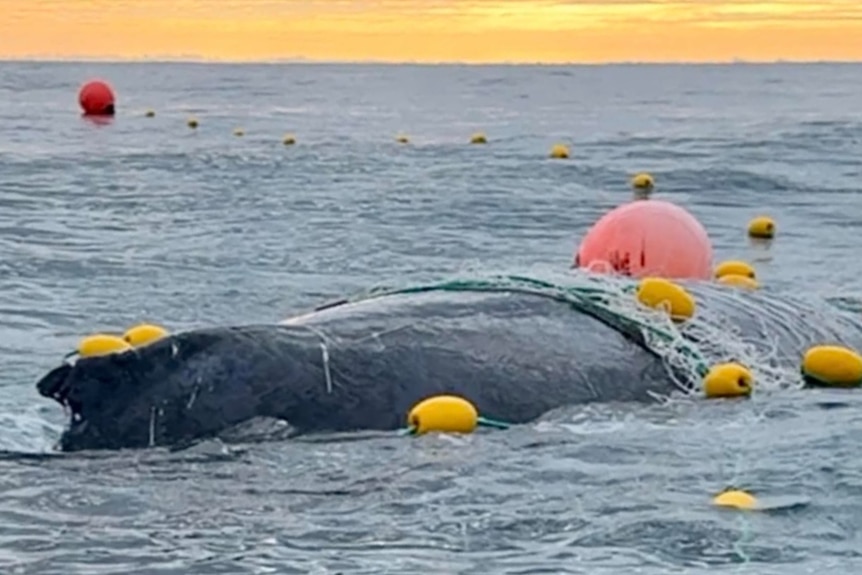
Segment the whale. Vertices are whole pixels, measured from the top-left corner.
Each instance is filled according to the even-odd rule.
[[[507,286],[499,289],[426,289],[395,291],[323,306],[283,321],[198,328],[171,334],[149,345],[106,355],[66,359],[36,383],[38,393],[64,406],[70,419],[57,444],[60,451],[111,450],[179,446],[211,437],[256,418],[272,418],[286,422],[295,434],[403,429],[411,406],[428,397],[443,394],[458,395],[470,401],[483,416],[514,425],[528,423],[557,408],[600,402],[652,402],[661,397],[694,392],[698,383],[654,348],[643,329],[566,297],[529,288]],[[862,329],[852,316],[838,309],[813,306],[767,290],[751,292],[703,282],[685,286],[696,299],[699,313],[721,327],[728,342],[751,341],[775,367],[798,371],[799,357],[810,346],[826,342],[862,346]],[[706,349],[709,361],[729,360],[737,348],[704,341],[704,333],[682,328],[679,338]]]

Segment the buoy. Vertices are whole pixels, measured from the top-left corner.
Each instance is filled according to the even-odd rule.
[[[647,199],[653,192],[655,183],[653,177],[647,173],[639,173],[633,177],[630,183],[633,190],[635,199]]]
[[[754,268],[749,264],[743,261],[737,260],[728,260],[721,263],[715,268],[714,276],[717,280],[726,275],[737,275],[746,276],[752,279],[756,279],[756,273]]]
[[[549,156],[553,159],[567,159],[570,155],[569,148],[565,145],[561,143],[557,143],[551,148]]]
[[[754,384],[754,378],[750,370],[740,364],[732,362],[713,366],[704,378],[703,383],[703,393],[708,398],[720,398],[741,397],[751,395]]]
[[[160,326],[152,324],[140,324],[126,330],[122,338],[131,345],[135,347],[140,347],[152,343],[169,335],[169,332],[164,328]]]
[[[155,111],[153,110],[147,110],[145,114],[145,117],[150,118],[155,117]]]
[[[104,81],[97,80],[88,82],[82,86],[79,92],[79,103],[85,115],[92,116],[113,116],[115,113],[115,97],[112,88]]]
[[[283,145],[288,146],[294,145],[296,143],[296,139],[293,135],[289,134],[286,134],[283,139]]]
[[[696,304],[694,298],[682,287],[668,280],[661,278],[650,277],[641,280],[636,294],[639,302],[650,308],[666,308],[674,321],[683,321],[690,318],[694,315]]]
[[[459,433],[472,433],[478,425],[478,413],[474,405],[462,397],[447,395],[441,395],[428,398],[415,405],[408,414],[408,425],[419,435],[430,432]]]
[[[409,142],[409,138],[405,135],[398,135],[396,138],[396,142],[403,144],[408,144]]]
[[[854,387],[862,384],[862,357],[856,352],[843,346],[827,345],[823,345],[809,348],[802,358],[801,372],[806,383],[813,386],[830,387]]]
[[[714,497],[713,504],[720,507],[727,507],[742,510],[755,510],[759,505],[757,498],[748,492],[740,490],[728,490]]]
[[[115,113],[115,96],[112,89],[106,82],[100,81],[92,81],[83,85],[79,92],[79,103],[85,115],[100,116],[113,116]]]
[[[470,141],[471,144],[487,144],[487,138],[485,134],[481,132],[479,132],[472,135]]]
[[[735,274],[730,274],[720,277],[717,281],[718,283],[730,286],[743,288],[751,290],[755,290],[759,288],[757,280],[750,278],[751,277]]]
[[[238,128],[234,128],[233,135],[237,137],[241,137],[245,135],[245,133],[243,129],[238,127]]]
[[[748,228],[748,235],[753,238],[760,239],[773,239],[777,231],[775,221],[766,216],[760,216],[750,220]]]
[[[125,351],[131,349],[131,345],[123,339],[117,336],[106,334],[96,334],[87,337],[81,340],[77,348],[78,355],[81,357],[92,357]]]
[[[199,124],[198,120],[196,118],[192,117],[187,120],[187,125],[189,128],[194,129],[198,128]]]
[[[681,207],[666,201],[652,199],[648,201],[636,201],[628,202],[603,215],[589,230],[578,247],[575,265],[596,272],[611,272],[636,277],[654,276],[675,279],[712,279],[712,246],[707,232],[694,216]]]

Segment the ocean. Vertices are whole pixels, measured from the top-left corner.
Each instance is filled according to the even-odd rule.
[[[825,392],[787,391],[740,402],[701,402],[580,408],[512,431],[471,436],[277,442],[204,448],[50,456],[65,420],[60,407],[38,396],[33,384],[86,334],[152,321],[176,330],[207,325],[277,321],[320,303],[390,281],[418,282],[476,271],[566,270],[579,239],[598,216],[631,197],[627,179],[644,170],[657,179],[656,197],[681,203],[701,220],[712,237],[716,260],[739,258],[753,262],[763,285],[818,297],[849,296],[862,292],[860,180],[862,176],[862,65],[570,66],[470,66],[125,64],[0,62],[0,450],[0,572],[9,574],[422,573],[436,574],[691,573],[856,573],[862,566],[862,394],[844,393],[840,402],[824,401]],[[110,80],[118,95],[118,115],[107,125],[81,119],[76,94],[85,79]],[[770,512],[741,514],[711,507],[710,497],[731,484],[783,503]],[[748,242],[747,220],[763,213],[776,219],[780,234],[768,248]],[[546,157],[557,141],[569,145],[572,158],[557,162]],[[467,144],[477,130],[488,134],[487,146]],[[285,133],[295,134],[296,146],[282,145]],[[394,141],[399,132],[410,136],[409,146]]]

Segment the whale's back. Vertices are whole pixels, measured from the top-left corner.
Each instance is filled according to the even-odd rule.
[[[438,393],[460,393],[475,402],[488,415],[511,421],[525,422],[561,405],[591,402],[647,400],[656,393],[667,394],[674,389],[660,360],[645,350],[636,340],[563,302],[546,297],[515,292],[428,292],[387,296],[336,306],[283,322],[287,325],[312,329],[328,347],[328,359],[336,368],[333,374],[334,385],[352,389],[363,388],[362,397],[386,394],[400,425],[410,405],[423,398]],[[363,428],[376,424],[360,410],[344,415]]]

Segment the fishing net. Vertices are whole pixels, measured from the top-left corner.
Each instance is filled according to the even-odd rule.
[[[480,275],[412,286],[378,287],[353,297],[322,306],[318,309],[390,295],[441,291],[518,292],[551,298],[568,304],[576,311],[592,316],[633,339],[662,360],[672,381],[682,392],[697,392],[710,368],[718,363],[739,362],[753,373],[760,390],[804,386],[799,369],[802,354],[812,345],[833,343],[856,347],[862,344],[862,321],[851,302],[826,298],[772,296],[762,290],[755,293],[714,284],[699,282],[686,286],[698,302],[695,316],[681,323],[674,322],[666,310],[649,308],[639,303],[636,297],[638,281],[618,276],[591,274],[549,272],[532,275]]]
[[[717,357],[728,356],[727,350],[711,347],[705,353],[700,342],[709,342],[711,337],[719,334],[701,326],[693,339],[672,321],[666,311],[648,308],[638,303],[635,294],[637,287],[632,281],[621,278],[590,276],[567,276],[565,282],[513,275],[494,276],[452,280],[409,287],[378,287],[341,303],[353,302],[390,295],[440,291],[521,292],[550,298],[567,303],[580,312],[590,315],[640,342],[647,350],[662,358],[673,381],[680,390],[690,392],[699,390],[701,381]]]

